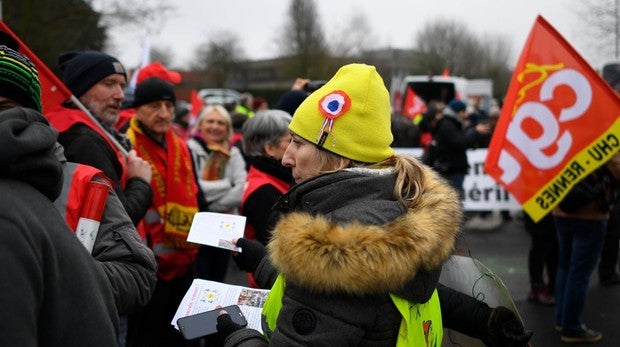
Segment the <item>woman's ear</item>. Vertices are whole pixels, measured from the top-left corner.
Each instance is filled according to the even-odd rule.
[[[264,151],[269,158],[275,158],[275,154],[277,150],[278,147],[270,143],[266,143],[264,146]]]

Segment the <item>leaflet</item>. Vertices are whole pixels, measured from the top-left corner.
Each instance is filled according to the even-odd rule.
[[[241,248],[236,247],[232,242],[233,239],[237,239],[243,237],[246,220],[245,216],[231,214],[208,212],[197,212],[194,216],[187,239],[190,242],[241,252]]]
[[[175,314],[171,323],[178,331],[179,329],[176,323],[179,318],[204,312],[215,309],[218,305],[224,307],[230,305],[238,305],[248,321],[248,327],[262,332],[261,323],[261,313],[266,299],[270,291],[268,290],[251,288],[200,279],[195,279],[186,293],[179,306]]]

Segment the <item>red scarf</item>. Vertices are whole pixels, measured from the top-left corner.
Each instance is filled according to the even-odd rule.
[[[198,211],[197,200],[198,186],[195,182],[190,153],[186,144],[170,129],[165,135],[166,148],[155,142],[141,130],[137,119],[131,118],[127,135],[133,144],[135,149],[140,156],[150,163],[153,171],[151,184],[154,192],[152,204],[164,222],[165,245],[177,249],[198,248],[196,244],[185,242],[194,216]]]
[[[124,187],[127,179],[126,174],[126,160],[125,155],[121,153],[114,143],[110,140],[109,135],[104,132],[90,117],[81,110],[68,108],[61,108],[58,110],[44,115],[55,129],[62,133],[74,125],[80,123],[87,126],[97,133],[107,142],[109,146],[115,153],[122,168],[122,175],[120,178],[120,184]]]

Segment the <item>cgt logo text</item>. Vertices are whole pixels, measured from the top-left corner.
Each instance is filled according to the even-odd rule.
[[[573,144],[573,135],[569,130],[562,127],[564,123],[580,118],[585,114],[592,102],[592,89],[587,78],[578,71],[568,68],[550,73],[545,66],[538,66],[538,72],[543,76],[550,74],[541,85],[538,97],[539,101],[527,101],[520,105],[516,110],[506,133],[506,138],[536,169],[543,170],[555,168],[566,160],[566,156]],[[510,152],[504,149],[500,153],[498,164],[503,171],[501,181],[507,185],[511,184],[521,173],[522,169],[521,165]],[[574,103],[562,108],[558,117],[543,103],[554,100],[554,92],[559,86],[568,87],[574,92],[575,98]],[[540,132],[528,132],[526,122],[535,123]],[[531,123],[528,128],[532,128]]]

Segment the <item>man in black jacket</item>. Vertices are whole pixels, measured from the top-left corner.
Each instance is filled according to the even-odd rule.
[[[59,57],[60,68],[63,72],[62,78],[63,82],[96,119],[99,125],[90,120],[89,116],[70,101],[65,103],[67,107],[45,115],[54,127],[60,131],[59,142],[63,145],[67,159],[73,162],[90,165],[101,170],[113,183],[116,192],[135,226],[142,220],[152,199],[152,190],[150,184],[152,174],[150,165],[133,151],[127,138],[113,127],[118,120],[121,104],[124,99],[124,90],[126,83],[126,73],[121,63],[115,58],[103,53],[93,51],[65,53]]]
[[[433,139],[429,151],[428,156],[424,161],[445,177],[449,182],[459,193],[462,200],[464,196],[463,180],[469,169],[466,150],[475,146],[478,142],[482,140],[482,135],[489,134],[491,130],[489,124],[480,123],[474,126],[468,127],[466,123],[467,115],[466,104],[459,100],[454,99],[447,106],[431,131]]]

